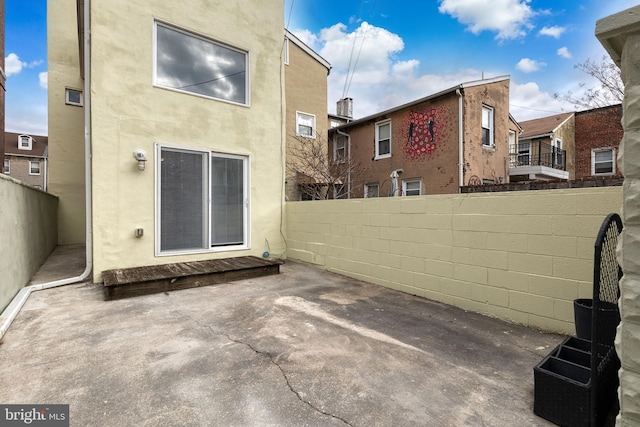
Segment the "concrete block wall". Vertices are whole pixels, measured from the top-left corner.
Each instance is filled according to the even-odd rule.
[[[57,217],[58,199],[51,194],[38,190],[5,175],[0,175],[0,233],[3,251],[0,257],[0,313],[7,306],[18,291],[27,284],[57,245]]]
[[[611,212],[618,212],[622,202],[621,187],[498,193],[441,195],[415,197],[320,201],[287,203],[287,257],[314,264],[331,271],[462,308],[548,331],[574,334],[573,299],[592,297],[593,249],[596,235],[605,216]]]

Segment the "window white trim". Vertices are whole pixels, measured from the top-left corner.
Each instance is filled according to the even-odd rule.
[[[377,183],[369,183],[364,185],[364,198],[378,198],[379,196],[379,184]]]
[[[422,178],[414,178],[402,180],[402,192],[403,196],[415,196],[422,195]]]
[[[284,63],[285,65],[289,65],[289,39],[285,35],[283,51],[284,50],[283,54],[284,58]]]
[[[390,119],[375,123],[375,160],[389,158],[392,156],[392,124]],[[380,150],[380,143],[388,140],[389,145],[387,154],[386,150]],[[384,127],[388,125],[388,135],[380,135],[380,128]],[[384,152],[381,155],[381,151],[386,151]]]
[[[155,256],[170,256],[188,254],[216,252],[223,252],[250,249],[251,236],[250,231],[250,178],[251,160],[249,155],[232,154],[160,144],[155,144],[155,252]],[[204,204],[203,221],[203,244],[201,248],[172,250],[162,250],[161,233],[161,205],[162,201],[161,186],[161,166],[163,150],[191,154],[199,154],[203,156],[203,170],[202,183],[206,187]],[[211,230],[212,216],[212,172],[211,167],[213,158],[222,158],[242,160],[243,168],[243,199],[242,203],[243,209],[243,242],[239,244],[220,245],[214,246],[212,242]]]
[[[316,116],[312,114],[300,111],[296,111],[296,135],[306,138],[316,139]],[[305,131],[304,128],[310,128],[310,132]]]
[[[617,174],[616,167],[616,149],[613,147],[608,147],[606,148],[592,149],[591,156],[591,175],[596,176],[608,176]],[[611,162],[611,171],[596,173],[596,164],[603,164]],[[611,152],[611,159],[603,160],[596,162],[596,153],[602,153],[605,152]]]
[[[333,151],[333,158],[334,162],[339,163],[345,163],[347,156],[347,137],[343,135],[337,134],[334,136]],[[341,142],[341,144],[338,143]]]
[[[41,166],[40,161],[29,161],[29,175],[40,175],[41,173]]]
[[[11,159],[7,158],[4,159],[3,169],[3,173],[9,175],[11,170]]]
[[[481,138],[483,147],[492,148],[496,147],[495,146],[494,127],[495,127],[494,114],[494,108],[483,104],[482,107],[482,116],[481,120],[482,132]],[[485,133],[485,129],[488,130],[488,139],[484,138]]]
[[[250,83],[250,57],[249,52],[215,40],[205,35],[199,34],[158,20],[154,20],[153,31],[153,53],[152,51],[153,62],[152,66],[153,70],[153,86],[181,93],[229,103],[236,105],[249,107],[251,90]],[[173,87],[169,85],[158,82],[158,27],[162,27],[193,38],[240,54],[244,56],[244,100],[241,102],[226,98],[189,90],[185,90],[185,87]],[[187,86],[195,86],[212,81],[217,79],[214,79],[203,82],[195,83]],[[217,80],[228,76],[219,76]]]
[[[65,104],[69,105],[78,106],[83,106],[83,92],[80,90],[69,88],[65,88]]]
[[[32,150],[33,148],[33,139],[31,136],[22,134],[23,135],[18,135],[18,149],[21,150]]]

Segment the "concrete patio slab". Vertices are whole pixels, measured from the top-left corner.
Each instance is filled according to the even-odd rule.
[[[34,292],[0,343],[0,403],[69,403],[71,426],[176,426],[180,425],[269,426],[389,426],[542,426],[551,424],[533,414],[533,367],[561,338],[316,269],[302,264],[289,262],[282,266],[281,275],[113,301],[104,301],[101,286],[87,283]]]

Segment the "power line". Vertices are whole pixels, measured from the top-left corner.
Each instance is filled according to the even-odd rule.
[[[509,107],[513,107],[525,109],[537,111],[558,114],[566,113],[568,111],[555,111],[539,109],[529,107],[521,106],[513,104],[508,104],[511,106]]]
[[[240,74],[245,73],[245,70],[243,70],[238,72],[226,75],[212,79],[197,83],[190,84],[179,87],[174,88],[177,89],[182,89],[194,86],[196,86],[204,84],[223,79],[234,76]]]

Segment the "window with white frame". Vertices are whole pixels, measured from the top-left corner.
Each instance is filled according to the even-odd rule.
[[[562,140],[558,138],[556,138],[553,146],[552,161],[553,166],[558,167],[562,167],[563,163]]]
[[[6,174],[10,174],[11,168],[11,163],[10,159],[5,158],[4,160],[3,169],[3,173]]]
[[[296,112],[296,135],[305,137],[310,138],[315,138],[316,130],[316,120],[315,115],[310,114],[301,112]]]
[[[333,157],[335,162],[344,163],[346,159],[346,145],[347,137],[343,135],[336,135],[334,139],[334,155]]]
[[[402,181],[402,188],[404,196],[416,196],[421,195],[422,185],[422,178],[416,178],[414,179],[408,179]]]
[[[156,169],[157,175],[156,216],[157,214],[156,249],[157,255],[193,252],[218,251],[248,248],[249,219],[248,215],[249,157],[170,147],[157,145],[156,154],[159,164]]]
[[[32,175],[40,175],[41,172],[40,167],[40,161],[29,161],[29,174]]]
[[[517,166],[529,166],[531,162],[531,142],[519,142],[517,147],[518,159]]]
[[[379,184],[377,183],[370,183],[365,185],[364,190],[364,197],[367,198],[375,198],[379,197]]]
[[[69,105],[80,106],[84,105],[83,104],[83,95],[82,91],[77,90],[68,88],[65,91],[65,103]]]
[[[284,63],[285,65],[289,65],[289,40],[286,36],[285,38],[284,45],[283,49],[284,49],[283,55],[284,59]]]
[[[215,41],[211,39],[159,22],[155,22],[154,84],[161,87],[182,92],[186,92],[243,105],[249,105],[249,58],[247,52]]]
[[[482,108],[482,145],[485,147],[494,147],[494,109],[491,107],[483,105]]]
[[[375,159],[379,159],[391,157],[391,122],[392,121],[388,120],[383,122],[379,122],[375,124]]]
[[[18,138],[18,148],[22,150],[32,150],[33,140],[34,139],[30,136],[26,135],[19,135]]]
[[[615,148],[607,148],[603,149],[592,149],[592,175],[613,175],[616,173],[615,158]]]

